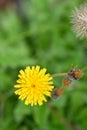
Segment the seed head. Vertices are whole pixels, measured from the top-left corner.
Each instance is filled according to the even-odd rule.
[[[71,22],[73,26],[73,30],[76,32],[77,36],[79,36],[81,38],[87,38],[87,4],[84,4],[80,5],[80,7],[75,9],[73,12],[73,13],[72,17]]]

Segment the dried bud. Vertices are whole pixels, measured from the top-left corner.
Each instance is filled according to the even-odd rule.
[[[82,5],[78,8],[75,9],[72,16],[71,22],[73,25],[73,30],[78,34],[76,35],[81,37],[79,38],[87,38],[87,4],[84,4]]]
[[[70,79],[68,75],[67,77],[64,78],[62,82],[62,84],[64,87],[68,87],[71,83],[72,82],[71,77]]]
[[[56,99],[63,94],[63,89],[61,88],[54,88],[51,94],[52,98]]]
[[[80,79],[83,75],[83,72],[80,70],[76,68],[72,68],[68,74],[69,78],[69,79],[76,80]]]
[[[77,80],[81,78],[83,76],[83,72],[79,69],[75,68],[72,68],[68,73],[68,75],[63,79],[62,84],[64,87],[68,87],[71,83],[73,80]]]

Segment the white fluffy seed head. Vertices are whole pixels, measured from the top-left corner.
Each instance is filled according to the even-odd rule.
[[[74,32],[76,32],[77,36],[79,36],[81,38],[86,38],[87,40],[87,4],[85,4],[81,5],[78,9],[77,7],[73,12],[71,20],[71,24],[72,22]]]

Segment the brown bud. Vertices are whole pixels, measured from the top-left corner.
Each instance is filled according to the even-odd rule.
[[[68,75],[63,79],[62,84],[62,85],[66,87],[70,85],[73,80],[77,80],[81,78],[83,76],[83,72],[79,69],[75,68],[72,68],[68,73]]]
[[[71,80],[76,80],[80,79],[83,75],[83,72],[80,70],[76,68],[72,68],[68,74],[68,75]]]
[[[70,77],[68,76],[64,78],[62,82],[62,84],[64,87],[68,87],[71,83],[72,81]]]
[[[52,98],[56,99],[57,98],[63,94],[63,89],[61,88],[54,88],[51,94]]]

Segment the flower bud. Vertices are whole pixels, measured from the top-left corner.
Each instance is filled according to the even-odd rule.
[[[51,94],[52,98],[56,99],[63,94],[63,89],[61,88],[54,88]]]

